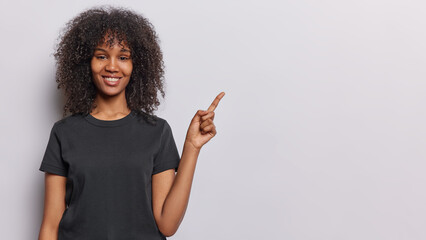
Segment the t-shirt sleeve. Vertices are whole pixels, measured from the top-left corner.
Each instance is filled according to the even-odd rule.
[[[154,165],[152,175],[159,173],[169,169],[175,169],[175,172],[177,172],[178,166],[180,161],[180,157],[177,148],[173,135],[170,125],[165,121],[162,132],[159,151],[157,153],[154,157]]]
[[[50,135],[46,149],[39,169],[40,171],[47,172],[67,177],[68,169],[67,164],[63,161],[61,149],[61,145],[59,136],[58,127],[58,121],[53,126],[51,130]]]

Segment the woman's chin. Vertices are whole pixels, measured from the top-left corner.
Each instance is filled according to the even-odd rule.
[[[102,95],[108,97],[113,97],[121,94],[124,90],[123,88],[123,91],[119,91],[117,88],[113,89],[110,89],[108,86],[107,89],[103,89],[101,92]]]

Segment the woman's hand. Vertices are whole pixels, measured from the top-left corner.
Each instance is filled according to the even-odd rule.
[[[197,111],[190,124],[185,141],[187,143],[194,147],[195,149],[200,150],[203,145],[216,135],[216,130],[215,126],[213,122],[215,114],[214,110],[215,110],[219,102],[225,94],[224,92],[221,92],[214,100],[210,106],[206,111],[200,110]]]

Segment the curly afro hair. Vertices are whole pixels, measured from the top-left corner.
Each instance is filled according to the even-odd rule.
[[[139,115],[143,116],[148,120],[155,120],[157,116],[153,114],[160,104],[157,94],[159,90],[164,99],[165,93],[163,89],[164,79],[164,65],[162,53],[159,44],[159,40],[152,24],[141,15],[131,10],[119,7],[101,6],[86,10],[68,22],[59,36],[60,41],[56,46],[54,55],[57,67],[56,78],[58,89],[63,88],[66,99],[63,115],[64,118],[68,111],[72,114],[89,114],[96,105],[94,101],[97,93],[97,89],[94,83],[91,68],[91,60],[93,56],[95,47],[104,42],[110,47],[116,39],[119,43],[124,42],[131,50],[133,69],[129,82],[125,90],[125,94],[128,107]]]

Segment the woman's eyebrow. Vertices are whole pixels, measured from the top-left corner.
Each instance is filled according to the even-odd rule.
[[[124,48],[119,51],[121,52],[130,52],[128,53],[132,52],[128,49],[124,49]],[[106,50],[101,48],[95,48],[95,51],[98,51],[96,50],[106,52]]]

